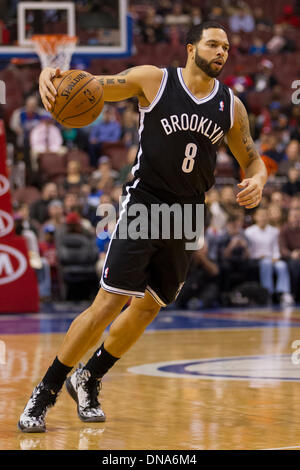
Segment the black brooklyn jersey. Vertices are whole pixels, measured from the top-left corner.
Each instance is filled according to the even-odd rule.
[[[149,107],[140,107],[139,147],[135,163],[132,171],[134,178],[130,184],[131,188],[145,188],[163,200],[177,201],[192,200],[198,201],[203,195],[214,183],[214,174],[216,159],[216,150],[233,123],[234,96],[232,90],[216,79],[212,92],[206,97],[202,99],[196,98],[187,87],[184,81],[181,68],[168,67],[164,72],[160,87],[155,98]]]

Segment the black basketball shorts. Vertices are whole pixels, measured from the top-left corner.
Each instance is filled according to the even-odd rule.
[[[137,187],[129,190],[123,205],[116,228],[109,244],[104,264],[100,283],[102,288],[109,292],[138,297],[144,297],[146,289],[152,295],[159,305],[164,306],[174,301],[185,281],[193,251],[186,249],[186,239],[163,238],[153,239],[150,235],[146,238],[140,238],[134,239],[129,236],[125,238],[120,237],[120,233],[125,227],[129,227],[134,218],[128,214],[129,208],[134,204],[144,204],[148,209],[148,230],[152,221],[150,208],[152,204],[164,203],[153,195]]]

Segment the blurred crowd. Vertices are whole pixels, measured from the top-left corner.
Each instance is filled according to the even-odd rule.
[[[140,35],[145,43],[155,44],[165,42],[175,45],[184,41],[187,30],[193,25],[209,20],[217,21],[228,27],[228,31],[232,34],[232,49],[241,53],[258,54],[294,51],[296,46],[290,33],[291,28],[300,28],[299,4],[284,4],[281,12],[274,17],[275,11],[266,13],[263,6],[256,3],[251,7],[252,2],[239,0],[229,1],[225,0],[209,2],[204,0],[197,1],[189,0],[185,1],[157,0],[152,2],[133,0],[130,4],[135,27],[135,34]],[[254,36],[252,44],[248,47],[244,46],[240,33],[253,33],[264,32],[270,33],[270,37],[266,40]]]
[[[233,305],[268,305],[272,303],[291,305],[300,299],[300,106],[282,99],[282,86],[278,81],[272,54],[286,54],[298,48],[291,32],[300,29],[300,22],[296,5],[285,5],[276,19],[266,14],[262,6],[252,9],[244,2],[223,1],[217,2],[196,1],[176,2],[165,0],[149,2],[137,0],[130,2],[130,9],[134,22],[134,35],[146,44],[171,43],[173,47],[182,42],[186,31],[192,25],[207,19],[218,20],[230,29],[232,47],[228,57],[258,56],[254,73],[245,73],[242,66],[227,74],[225,69],[221,79],[232,88],[244,103],[248,111],[251,131],[256,147],[265,162],[269,176],[262,202],[257,210],[245,210],[236,204],[237,184],[244,176],[225,142],[220,147],[217,155],[216,184],[206,195],[205,244],[193,257],[187,280],[173,306],[177,308],[203,308]],[[108,226],[100,234],[96,232],[100,217],[97,213],[98,204],[111,203],[118,210],[122,186],[132,177],[131,170],[137,153],[139,117],[136,99],[106,105],[98,119],[90,126],[80,129],[69,129],[58,125],[42,107],[37,93],[33,92],[24,98],[24,105],[14,110],[7,124],[8,158],[12,186],[16,231],[26,237],[32,265],[37,274],[41,299],[90,299],[96,293],[108,245],[114,226]],[[241,40],[241,33],[250,33],[263,30],[271,36],[265,44],[258,38],[247,48]],[[268,100],[259,104],[250,100],[252,90],[259,94],[268,93]],[[76,2],[80,7],[97,2]],[[299,76],[295,65],[292,80]],[[57,172],[50,168],[53,161]]]

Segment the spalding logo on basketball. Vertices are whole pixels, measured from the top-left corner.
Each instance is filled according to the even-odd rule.
[[[51,113],[54,119],[66,127],[78,128],[86,126],[90,124],[98,117],[102,110],[104,103],[103,88],[97,79],[89,73],[78,70],[71,70],[61,74],[61,76],[53,78],[53,83],[57,91],[55,102]]]

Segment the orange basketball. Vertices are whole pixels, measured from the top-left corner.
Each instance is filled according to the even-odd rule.
[[[51,113],[54,119],[64,126],[68,127],[77,128],[83,127],[88,125],[94,121],[102,111],[104,103],[103,90],[102,86],[94,76],[84,71],[76,70],[69,70],[54,78],[53,83],[57,91],[55,102]]]

